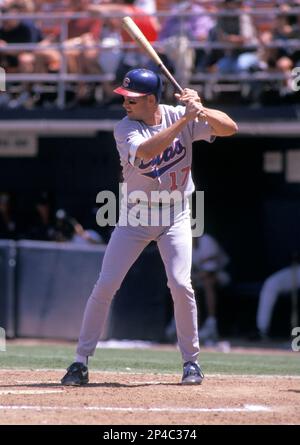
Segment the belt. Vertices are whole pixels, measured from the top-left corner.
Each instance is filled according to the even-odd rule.
[[[181,206],[183,202],[181,201],[173,202],[175,201],[173,201],[166,203],[159,201],[160,202],[154,201],[156,202],[146,201],[142,201],[138,199],[134,202],[129,202],[129,204],[139,205],[147,207],[150,209],[150,208],[161,209],[174,207],[175,204],[179,204],[180,202]]]

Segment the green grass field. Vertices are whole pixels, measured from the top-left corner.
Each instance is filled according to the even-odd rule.
[[[300,375],[300,353],[268,355],[263,353],[259,354],[207,352],[201,352],[200,360],[205,373],[222,374],[273,375]],[[178,351],[149,349],[97,349],[95,355],[90,361],[89,366],[91,370],[98,370],[120,372],[177,373],[181,373],[181,359]],[[0,352],[0,368],[5,369],[18,368],[33,369],[64,369],[74,360],[74,345],[52,345],[42,344],[37,346],[19,345],[8,344],[6,352]]]

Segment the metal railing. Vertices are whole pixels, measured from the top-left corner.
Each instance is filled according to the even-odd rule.
[[[61,61],[58,74],[46,73],[6,73],[6,82],[52,82],[57,84],[57,105],[61,108],[65,107],[66,82],[92,82],[101,83],[107,81],[113,81],[116,73],[82,74],[68,74],[66,49],[73,49],[84,50],[86,45],[70,45],[66,46],[65,42],[68,38],[68,22],[73,19],[86,18],[92,18],[102,20],[113,18],[122,18],[124,13],[103,13],[99,14],[84,12],[78,13],[36,13],[12,14],[6,13],[0,15],[0,21],[15,19],[39,21],[54,21],[60,28],[59,42],[41,45],[37,43],[17,44],[9,44],[0,47],[0,53],[31,51],[35,52],[50,49],[55,49],[60,53]],[[190,83],[205,82],[211,83],[222,81],[228,82],[267,81],[281,81],[286,80],[286,75],[282,73],[274,73],[262,72],[229,74],[198,72],[191,74]],[[260,48],[283,48],[296,49],[300,48],[300,39],[292,39],[288,40],[275,40],[267,44],[262,45],[259,41],[255,43],[240,45],[234,45],[230,43],[189,41],[191,48],[208,51],[214,49],[239,49],[254,51]],[[288,11],[277,8],[254,9],[227,11],[223,10],[213,11],[204,11],[198,15],[213,16],[234,16],[246,13],[253,16],[270,16],[274,17],[285,15],[300,15],[300,7],[291,7]],[[89,44],[88,48],[109,51],[108,47],[99,41],[99,43]],[[133,43],[120,43],[120,50],[137,49],[137,45]],[[160,12],[155,15],[159,20],[170,16],[172,12]],[[152,45],[159,51],[163,51],[165,42],[159,41]],[[181,13],[179,17],[182,21],[192,13]]]

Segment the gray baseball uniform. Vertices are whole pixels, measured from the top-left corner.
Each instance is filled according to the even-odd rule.
[[[199,349],[197,322],[197,309],[191,282],[192,240],[190,222],[190,211],[187,197],[195,190],[191,175],[192,149],[193,141],[202,139],[211,142],[214,138],[211,133],[211,128],[207,122],[189,122],[164,152],[147,162],[136,157],[137,148],[146,139],[171,125],[185,113],[185,106],[175,106],[159,105],[162,113],[161,125],[149,126],[140,121],[130,120],[127,116],[116,125],[114,134],[122,165],[124,181],[128,188],[128,195],[137,190],[145,192],[150,203],[147,211],[151,212],[151,191],[170,191],[178,190],[185,196],[181,212],[175,212],[171,206],[171,223],[167,226],[160,225],[152,226],[124,226],[118,223],[113,232],[105,253],[100,275],[86,306],[77,351],[80,356],[89,356],[93,354],[105,324],[111,301],[128,271],[146,246],[152,241],[156,241],[165,267],[169,287],[173,298],[179,348],[184,362],[197,360]],[[121,214],[129,211],[133,203],[123,202]]]

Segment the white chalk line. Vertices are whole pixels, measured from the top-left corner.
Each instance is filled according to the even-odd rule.
[[[183,407],[179,408],[169,407],[151,407],[147,408],[143,407],[118,407],[96,406],[83,406],[77,407],[57,406],[13,405],[0,405],[0,410],[12,410],[45,411],[93,411],[126,412],[158,412],[181,413],[186,413],[190,412],[195,413],[201,413],[220,412],[231,413],[235,412],[239,413],[244,412],[272,412],[271,408],[261,405],[250,405],[246,404],[239,408],[220,407],[218,408],[197,408]]]
[[[65,390],[61,389],[18,389],[12,390],[14,389],[10,389],[8,390],[0,390],[0,395],[8,395],[10,394],[17,395],[21,394],[26,395],[44,394],[61,393]]]

